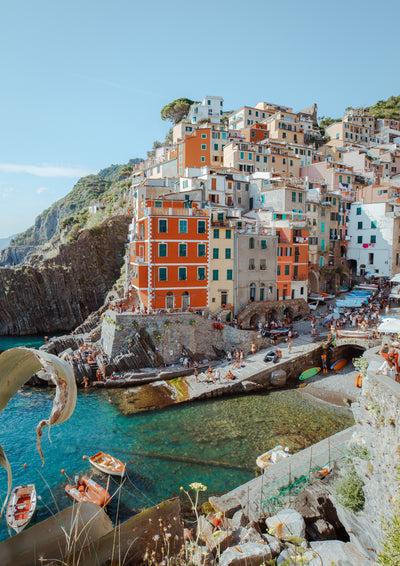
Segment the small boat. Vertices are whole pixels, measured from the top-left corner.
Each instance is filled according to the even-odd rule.
[[[336,371],[340,370],[341,369],[347,365],[348,361],[348,360],[343,358],[338,360],[332,364],[330,369]]]
[[[321,371],[321,367],[312,367],[314,368],[310,368],[302,372],[299,377],[299,380],[305,380],[317,374]]]
[[[107,454],[103,452],[99,452],[93,456],[89,457],[90,464],[102,472],[111,475],[123,477],[125,473],[126,465],[116,458]]]
[[[66,493],[73,499],[78,502],[91,502],[102,507],[108,505],[111,499],[111,497],[107,490],[95,482],[87,476],[83,475],[80,479],[78,478],[75,485],[67,484],[65,488]]]
[[[264,469],[276,463],[282,459],[290,456],[289,450],[286,446],[285,450],[280,444],[272,449],[261,455],[256,458],[256,463],[259,468]]]
[[[6,520],[9,526],[19,533],[26,527],[31,520],[35,511],[37,502],[36,490],[34,484],[27,484],[29,485],[15,487],[11,493],[10,496],[7,507],[6,516]]]

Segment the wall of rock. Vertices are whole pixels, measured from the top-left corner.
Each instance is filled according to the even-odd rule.
[[[128,340],[137,333],[146,331],[153,343],[155,350],[167,364],[177,362],[183,350],[195,355],[197,359],[216,359],[235,346],[246,354],[250,352],[251,345],[253,341],[258,348],[267,348],[270,344],[270,339],[262,338],[258,332],[248,331],[242,331],[229,326],[224,326],[222,331],[215,329],[212,320],[191,313],[146,315],[136,315],[130,312],[120,313],[108,310],[104,314],[102,328],[102,337],[104,350],[110,356],[114,356],[119,352],[128,350]]]
[[[118,216],[107,219],[101,226],[83,231],[76,241],[61,245],[51,258],[35,263],[25,263],[14,269],[0,269],[0,335],[19,335],[56,333],[72,329],[79,325],[93,312],[101,307],[109,290],[119,277],[124,255],[124,245],[127,239],[129,219],[127,216]]]

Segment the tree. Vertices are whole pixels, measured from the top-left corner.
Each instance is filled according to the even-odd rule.
[[[171,102],[162,108],[161,113],[161,120],[169,120],[175,124],[178,124],[182,119],[186,117],[189,111],[190,106],[195,102],[187,98],[180,98]]]

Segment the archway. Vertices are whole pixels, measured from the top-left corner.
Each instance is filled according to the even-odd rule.
[[[265,322],[269,323],[270,322],[273,320],[276,321],[278,320],[278,312],[275,310],[277,309],[271,309],[265,312]]]
[[[318,292],[319,290],[319,280],[318,276],[313,270],[309,270],[308,273],[308,280],[309,292]]]
[[[190,296],[188,292],[186,291],[185,290],[182,294],[181,299],[182,310],[184,310],[184,311],[188,309],[190,305]]]
[[[166,296],[166,309],[173,309],[174,307],[174,295],[172,292],[168,292]]]
[[[251,317],[249,321],[249,326],[252,328],[257,328],[259,323],[261,319],[259,314],[258,313],[254,313]]]

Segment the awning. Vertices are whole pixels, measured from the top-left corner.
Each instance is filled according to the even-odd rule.
[[[400,283],[400,273],[399,273],[395,275],[389,280],[392,282],[396,282]]]
[[[386,334],[399,333],[400,333],[400,319],[391,317],[389,318],[385,318],[382,322],[377,328],[378,332]]]

